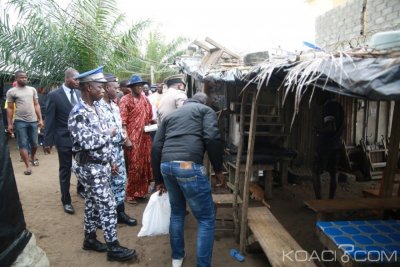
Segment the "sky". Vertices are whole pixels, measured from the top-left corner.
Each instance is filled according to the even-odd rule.
[[[134,21],[138,19],[151,19],[154,25],[165,35],[167,39],[182,36],[203,41],[209,37],[234,52],[241,53],[260,51],[278,47],[291,51],[303,48],[302,41],[314,42],[314,18],[304,0],[238,0],[234,1],[220,0],[146,0],[142,1],[122,0],[117,0],[120,9],[126,16],[128,22]]]
[[[241,54],[251,52],[263,51],[279,47],[285,50],[291,51],[304,49],[303,41],[314,42],[314,25],[315,19],[311,10],[304,0],[181,0],[116,0],[119,10],[125,14],[127,24],[143,19],[150,19],[154,28],[156,28],[165,36],[167,41],[180,36],[186,37],[192,40],[196,39],[202,41],[209,37],[234,52]],[[72,0],[55,0],[64,9]],[[0,5],[4,1],[0,0]]]

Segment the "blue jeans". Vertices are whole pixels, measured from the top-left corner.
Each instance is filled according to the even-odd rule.
[[[168,191],[171,207],[170,230],[170,240],[172,251],[172,259],[179,259],[185,257],[184,242],[184,224],[186,209],[186,201],[190,207],[192,212],[198,223],[197,252],[197,266],[202,267],[211,266],[215,227],[215,212],[211,192],[211,187],[203,165],[185,162],[165,162],[161,164],[161,170],[164,180],[165,185]]]
[[[23,148],[29,151],[31,147],[35,147],[34,148],[38,146],[38,123],[36,122],[28,122],[16,120],[14,122],[14,128],[16,135],[18,146],[19,149],[23,149]]]

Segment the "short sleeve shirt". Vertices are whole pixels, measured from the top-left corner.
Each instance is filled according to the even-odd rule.
[[[34,99],[38,99],[38,95],[36,89],[32,87],[28,86],[22,87],[14,87],[7,91],[7,99],[8,103],[15,103],[15,115],[14,119],[17,120],[27,122],[36,122],[38,119],[35,111],[34,104]]]
[[[173,88],[169,88],[165,94],[163,96],[160,101],[158,108],[158,119],[160,124],[164,118],[171,113],[182,106],[184,102],[187,98],[187,95],[183,91]]]

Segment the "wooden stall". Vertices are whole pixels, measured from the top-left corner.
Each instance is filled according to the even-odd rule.
[[[191,94],[201,90],[218,100],[217,112],[220,119],[220,124],[226,146],[226,160],[225,165],[229,174],[228,185],[232,192],[231,200],[233,209],[234,232],[239,237],[241,253],[245,253],[249,228],[261,245],[273,266],[284,266],[271,246],[271,242],[292,248],[301,249],[296,242],[277,221],[267,207],[251,207],[250,202],[252,180],[262,171],[264,178],[262,203],[272,196],[273,172],[278,172],[280,178],[274,181],[283,186],[287,183],[287,169],[303,170],[309,177],[314,153],[313,147],[315,123],[320,108],[313,100],[326,90],[337,95],[337,99],[345,109],[346,130],[343,136],[345,152],[358,146],[360,139],[379,141],[382,134],[386,140],[385,164],[370,159],[370,168],[381,166],[383,170],[383,176],[379,192],[380,197],[392,197],[397,167],[400,136],[400,123],[397,119],[399,115],[400,88],[386,92],[372,84],[363,80],[358,83],[358,87],[353,88],[354,80],[361,79],[360,74],[377,72],[374,77],[378,79],[386,74],[378,68],[368,70],[368,61],[373,61],[383,68],[390,65],[394,70],[400,66],[391,54],[375,54],[368,51],[349,53],[345,59],[340,53],[329,54],[321,52],[297,57],[295,61],[291,57],[266,60],[253,67],[240,66],[236,61],[232,64],[220,58],[224,53],[219,51],[220,60],[210,54],[223,49],[216,46],[216,50],[207,50],[208,56],[200,62],[199,68],[183,68],[189,78],[190,84],[189,89]],[[272,144],[284,150],[294,150],[297,154],[293,161],[293,155],[280,154],[271,161],[259,161],[258,152],[263,142]],[[387,200],[381,208],[398,208],[395,201]],[[363,152],[366,157],[374,153],[369,145]],[[267,225],[279,230],[275,235],[269,234]],[[391,86],[397,82],[391,75],[386,81]],[[380,203],[368,200],[372,208]],[[350,159],[347,165],[350,170],[354,167]],[[260,154],[272,156],[270,150]],[[208,59],[213,60],[212,64],[206,63]],[[211,67],[204,70],[201,65]],[[325,211],[326,205],[318,210]],[[364,69],[357,69],[358,65]]]

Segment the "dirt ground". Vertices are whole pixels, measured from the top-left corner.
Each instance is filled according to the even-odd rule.
[[[76,177],[71,178],[71,190],[72,202],[76,212],[73,216],[64,213],[60,199],[60,192],[58,178],[58,160],[56,150],[49,155],[44,155],[42,148],[38,150],[38,157],[41,165],[33,168],[32,176],[23,175],[24,167],[23,163],[19,162],[19,156],[15,144],[15,140],[10,140],[10,151],[20,196],[28,229],[35,234],[38,244],[46,253],[52,266],[123,266],[132,265],[132,262],[124,263],[107,262],[105,254],[81,250],[83,239],[83,216],[84,202],[76,193]],[[295,183],[283,188],[273,188],[273,199],[269,201],[273,214],[306,251],[321,250],[322,246],[315,234],[316,215],[303,204],[304,200],[313,198],[312,188],[310,179],[296,179]],[[133,266],[171,266],[169,236],[146,237],[138,238],[137,234],[140,230],[143,211],[146,205],[146,200],[136,205],[125,204],[127,213],[138,219],[138,226],[134,227],[123,225],[118,225],[117,233],[121,244],[137,250],[139,257]],[[254,267],[269,266],[268,261],[263,252],[255,247],[251,253],[247,253],[245,262],[241,263],[234,260],[229,253],[230,249],[239,247],[230,233],[217,232],[214,244],[213,266],[250,266]],[[197,227],[193,215],[188,215],[186,221],[186,258],[183,266],[195,266],[196,258],[196,239]],[[353,181],[338,185],[338,198],[348,198],[360,195],[363,188],[374,186],[374,183],[357,183]],[[328,180],[325,176],[323,180],[323,186],[327,187]],[[102,232],[98,230],[98,238],[103,241]]]

